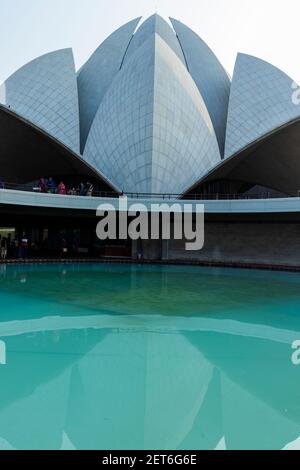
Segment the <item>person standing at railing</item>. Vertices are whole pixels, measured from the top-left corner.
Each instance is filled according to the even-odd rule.
[[[6,259],[7,255],[7,239],[6,237],[2,237],[1,240],[1,259],[4,260]]]
[[[52,177],[49,177],[48,181],[47,182],[47,186],[48,192],[52,194],[56,193],[56,184]]]
[[[61,246],[62,254],[63,257],[67,256],[68,252],[68,246],[67,241],[64,237],[61,242]]]
[[[87,185],[86,196],[87,196],[91,197],[93,194],[94,188],[93,184],[92,184],[88,182]]]
[[[46,193],[47,191],[45,180],[44,178],[40,178],[39,182],[38,183],[38,188],[39,188],[41,193]]]
[[[0,189],[5,189],[5,184],[0,178]]]
[[[84,196],[85,194],[85,186],[83,182],[81,182],[79,188],[79,194],[80,196]]]
[[[29,241],[24,231],[22,238],[21,239],[21,257],[22,259],[27,258],[28,253]]]
[[[66,188],[65,184],[61,181],[59,185],[58,186],[58,194],[61,195],[66,195]]]
[[[20,257],[19,254],[19,239],[17,238],[15,238],[12,243],[11,252],[12,253],[12,257],[16,259]]]
[[[73,188],[68,191],[68,195],[72,195],[75,196],[79,193],[78,192],[74,186]]]
[[[11,233],[9,233],[7,237],[7,258],[11,258],[12,254],[12,242]]]

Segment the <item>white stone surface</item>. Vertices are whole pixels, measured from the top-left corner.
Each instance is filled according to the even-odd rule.
[[[219,145],[221,156],[223,157],[224,151],[226,126],[230,88],[230,78],[220,62],[213,52],[203,40],[193,31],[181,22],[171,18],[172,24],[177,34],[187,63],[188,69],[197,86],[209,112],[212,121]]]
[[[294,104],[292,98],[294,90],[292,88],[293,81],[282,71],[270,64],[258,58],[244,54],[238,54],[234,72],[230,95],[226,139],[225,158],[229,157],[235,154],[250,144],[258,140],[264,136],[296,118],[300,117],[300,105]]]
[[[77,83],[72,49],[63,49],[42,56],[25,65],[8,78],[0,88],[0,102],[47,132],[73,150],[79,153],[79,119]]]
[[[99,169],[118,187],[127,192],[158,193],[177,194],[183,192],[202,176],[220,160],[220,154],[212,123],[204,102],[194,82],[185,67],[174,52],[157,34],[153,34],[126,63],[114,81],[102,102],[94,121],[86,146],[84,157],[90,164]]]
[[[121,67],[128,46],[140,18],[136,18],[113,32],[96,50],[88,60],[81,68],[78,73],[78,83],[79,105],[80,117],[81,139],[81,151],[83,152],[86,141],[92,124],[101,102],[104,96]]]

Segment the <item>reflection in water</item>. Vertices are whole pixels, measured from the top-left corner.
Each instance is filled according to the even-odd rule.
[[[0,297],[1,307],[0,338],[6,342],[9,365],[0,368],[0,448],[33,449],[142,449],[278,449],[299,447],[300,423],[300,370],[291,363],[291,342],[300,338],[299,293],[300,276],[291,274],[173,267],[144,267],[99,265],[73,266],[8,267],[0,273]],[[24,276],[27,281],[25,285],[19,282]]]
[[[298,439],[286,445],[283,450],[300,450],[300,436]]]
[[[0,340],[0,365],[6,365],[6,343],[4,341]]]

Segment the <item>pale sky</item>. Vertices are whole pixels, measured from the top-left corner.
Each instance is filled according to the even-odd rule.
[[[0,0],[0,82],[4,80],[19,67],[38,56],[51,51],[67,47],[73,48],[77,69],[81,66],[89,56],[108,35],[124,23],[138,16],[149,16],[156,11],[164,17],[172,16],[188,25],[208,43],[228,71],[232,75],[237,51],[254,55],[266,60],[279,67],[299,83],[300,79],[300,0],[144,0]]]

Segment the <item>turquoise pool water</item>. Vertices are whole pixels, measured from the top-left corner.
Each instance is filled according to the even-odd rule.
[[[233,449],[276,449],[300,447],[300,366],[293,365],[291,344],[300,338],[300,275],[295,274],[207,268],[113,265],[54,265],[50,266],[0,266],[0,361],[7,363],[0,366],[0,449]]]

